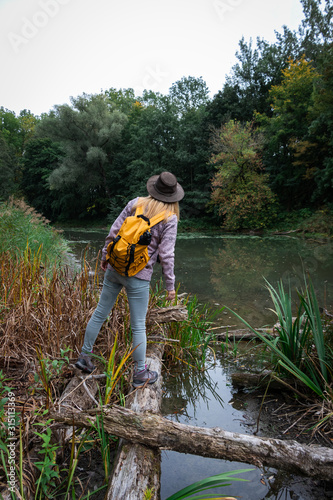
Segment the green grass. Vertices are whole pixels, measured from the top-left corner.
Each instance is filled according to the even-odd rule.
[[[39,214],[31,207],[27,205],[22,201],[13,201],[6,203],[0,203],[0,253],[11,252],[13,256],[24,256],[28,246],[32,255],[36,255],[41,252],[43,262],[48,261],[51,266],[55,263],[60,263],[64,258],[69,249],[67,244],[59,232],[55,230],[49,225],[49,221]]]

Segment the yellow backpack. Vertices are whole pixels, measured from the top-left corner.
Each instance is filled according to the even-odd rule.
[[[136,209],[135,215],[127,217],[123,223],[116,237],[108,244],[107,249],[106,259],[115,270],[120,274],[124,276],[133,276],[146,266],[149,260],[148,247],[152,237],[150,231],[153,226],[164,219],[165,211],[149,219],[143,215],[142,206]]]

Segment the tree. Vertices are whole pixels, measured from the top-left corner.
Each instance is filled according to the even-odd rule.
[[[125,89],[121,89],[117,90],[116,88],[112,87],[105,91],[104,94],[106,98],[106,102],[110,104],[111,109],[117,109],[126,115],[130,113],[133,105],[137,102],[137,98],[135,97],[134,90],[131,88]]]
[[[308,133],[304,140],[299,144],[295,151],[300,161],[307,162],[307,170],[311,175],[315,182],[315,188],[313,192],[312,198],[319,206],[324,203],[333,202],[333,97],[333,43],[331,46],[322,51],[319,63],[320,76],[316,79],[314,88],[313,99],[313,106],[311,110],[311,122],[308,129]]]
[[[64,200],[68,196],[69,192],[65,190],[61,192],[50,191],[48,179],[51,173],[58,167],[64,156],[64,152],[59,144],[53,142],[47,137],[42,139],[33,139],[27,143],[26,149],[22,162],[22,175],[21,188],[28,203],[48,218],[52,220],[56,219],[64,210],[70,208],[63,206]]]
[[[222,227],[229,230],[264,228],[270,223],[274,215],[275,203],[275,198],[268,185],[268,175],[262,172],[262,164],[260,153],[262,140],[259,134],[255,132],[252,124],[243,125],[239,122],[232,120],[214,132],[213,145],[216,152],[212,157],[212,163],[216,166],[217,170],[212,183],[212,205],[216,207],[223,221]]]
[[[17,189],[17,184],[15,181],[16,176],[16,172],[18,168],[17,159],[15,155],[14,148],[9,145],[3,137],[1,130],[0,133],[0,200],[5,200],[11,195],[15,193]]]
[[[303,57],[298,60],[289,59],[289,66],[282,71],[282,80],[280,84],[272,87],[269,92],[272,111],[272,118],[265,115],[257,115],[256,119],[262,124],[266,139],[264,158],[264,163],[270,176],[272,190],[278,194],[280,200],[289,210],[302,207],[304,203],[308,203],[312,193],[314,185],[310,167],[296,155],[300,144],[307,135],[308,129],[311,122],[310,110],[313,104],[313,94],[314,84],[319,75],[311,63]]]
[[[209,90],[205,82],[202,77],[196,78],[191,76],[187,77],[184,77],[173,84],[169,89],[169,93],[172,103],[174,103],[181,115],[191,110],[205,106],[209,100]]]
[[[113,162],[115,153],[120,141],[121,133],[126,122],[126,116],[117,109],[111,109],[104,95],[84,95],[71,99],[72,106],[66,105],[56,106],[54,111],[43,118],[37,129],[38,136],[42,138],[48,138],[60,144],[65,153],[59,165],[50,175],[48,181],[51,189],[61,193],[65,190],[72,199],[71,204],[73,212],[67,215],[71,217],[76,216],[83,217],[96,214],[106,214],[110,201],[114,193],[113,184],[114,171]]]
[[[322,51],[333,43],[333,7],[332,0],[301,0],[303,8],[304,18],[301,26],[299,30],[301,39],[302,48],[308,58],[314,60],[316,64],[318,58],[320,58]]]
[[[281,70],[287,66],[287,61],[291,56],[298,57],[299,53],[299,44],[296,33],[292,32],[285,26],[282,33],[276,33],[277,40],[273,45],[263,39],[257,38],[255,47],[251,38],[248,44],[243,37],[239,43],[239,50],[235,53],[238,61],[233,67],[231,73],[226,79],[223,89],[217,93],[213,100],[207,105],[208,119],[215,127],[219,127],[231,119],[238,120],[244,122],[252,120],[255,112],[271,114],[268,98],[268,93],[271,86],[281,82]]]

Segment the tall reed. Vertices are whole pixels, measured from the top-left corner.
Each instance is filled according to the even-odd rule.
[[[307,280],[304,275],[305,290],[297,290],[298,304],[293,305],[291,297],[291,291],[285,291],[281,281],[276,288],[266,281],[266,285],[271,297],[276,315],[279,321],[276,327],[279,336],[275,338],[257,331],[235,312],[231,311],[266,344],[274,355],[278,366],[295,377],[317,395],[324,399],[331,401],[333,396],[333,389],[332,385],[333,379],[332,363],[333,359],[332,352],[325,342],[325,335],[319,306],[311,279]],[[292,316],[295,309],[296,316]]]

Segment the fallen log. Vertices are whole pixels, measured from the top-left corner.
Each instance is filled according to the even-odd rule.
[[[239,329],[235,330],[231,330],[224,332],[215,333],[217,340],[222,341],[243,341],[256,340],[260,341],[259,337],[253,332],[247,329]],[[258,328],[257,330],[263,333],[267,333],[271,336],[276,336],[276,333],[271,329],[264,329]]]
[[[150,500],[159,500],[160,484],[161,462],[161,452],[159,448],[155,447],[148,447],[143,444],[132,443],[122,438],[119,443],[117,455],[114,462],[113,473],[108,488],[106,496],[106,500],[135,500],[139,498],[145,498],[145,492],[149,489],[151,492]],[[139,414],[148,411],[154,414],[159,414],[162,396],[162,380],[161,376],[162,360],[164,349],[164,341],[157,344],[152,344],[148,345],[146,359],[151,369],[158,372],[159,377],[156,383],[134,391],[127,397],[126,407]]]
[[[188,320],[188,311],[186,307],[181,305],[172,306],[161,308],[155,308],[148,310],[146,322],[148,326],[156,323],[160,324],[170,322],[180,322]]]
[[[321,447],[302,445],[295,441],[288,441],[229,432],[219,428],[205,428],[186,425],[174,422],[155,414],[140,414],[125,408],[115,406],[111,408],[103,408],[105,430],[110,433],[136,443],[140,443],[151,448],[165,449],[207,457],[247,463],[260,467],[266,466],[286,470],[290,473],[294,473],[331,481],[333,480],[333,449]],[[73,424],[84,427],[91,427],[95,420],[94,414],[101,410],[92,410],[86,413],[74,414],[63,417],[53,415],[54,419],[69,425]]]
[[[273,371],[269,370],[264,370],[260,373],[246,372],[245,371],[239,372],[235,372],[231,374],[232,383],[234,387],[239,388],[248,388],[267,387],[269,384],[269,388],[273,390],[283,390],[295,392],[304,398],[306,396],[299,391],[294,386],[294,379],[283,379],[278,377]],[[298,386],[306,388],[306,386],[299,381],[297,381]]]

